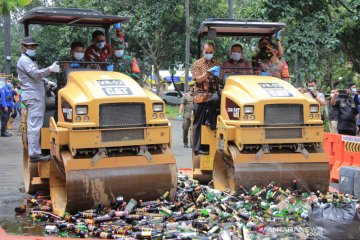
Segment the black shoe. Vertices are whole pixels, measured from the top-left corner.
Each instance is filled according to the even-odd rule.
[[[5,131],[6,132],[1,132],[1,137],[11,137],[12,135],[12,134]]]
[[[211,130],[216,130],[216,124],[211,124],[210,127]]]
[[[30,162],[33,163],[42,162],[49,161],[50,159],[50,155],[34,154],[36,155],[30,156]]]
[[[209,155],[209,151],[201,150],[197,152],[199,153],[197,154],[204,155]]]
[[[206,126],[210,126],[211,124],[212,123],[208,120],[205,120],[205,124]]]

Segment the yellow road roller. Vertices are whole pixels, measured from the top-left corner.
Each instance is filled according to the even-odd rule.
[[[25,188],[28,193],[33,193],[39,190],[50,189],[50,193],[53,204],[53,211],[61,216],[65,211],[72,212],[91,208],[101,203],[108,204],[121,194],[127,201],[131,198],[146,200],[156,199],[168,191],[171,200],[175,197],[177,181],[177,173],[175,157],[171,149],[171,125],[165,114],[164,102],[156,95],[142,88],[136,81],[124,74],[116,72],[95,70],[83,67],[75,69],[70,68],[63,71],[58,79],[58,85],[62,86],[56,94],[56,101],[52,104],[47,104],[44,123],[41,132],[41,151],[50,153],[52,159],[48,162],[30,163],[27,152],[26,121],[26,115],[23,119],[24,177]],[[37,8],[30,11],[21,21],[25,26],[25,35],[29,34],[29,25],[36,24],[99,27],[103,27],[108,36],[109,29],[112,24],[119,22],[126,22],[130,18],[124,17],[103,15],[97,11],[78,9],[48,8]]]
[[[241,75],[240,71],[234,71],[229,74],[225,74],[222,82],[221,101],[216,130],[211,130],[209,126],[202,125],[201,134],[201,141],[202,147],[208,149],[209,155],[193,155],[193,177],[202,181],[213,180],[215,189],[227,191],[238,191],[243,187],[248,189],[255,185],[264,187],[272,181],[285,188],[292,187],[295,179],[298,186],[306,191],[327,190],[329,185],[329,167],[327,157],[322,148],[323,134],[323,123],[321,119],[320,106],[315,100],[304,95],[288,82],[274,77],[255,75]],[[239,21],[232,19],[208,19],[201,24],[198,37],[200,43],[202,36],[212,37],[231,36],[264,37],[272,36],[283,28],[286,24],[257,21]]]

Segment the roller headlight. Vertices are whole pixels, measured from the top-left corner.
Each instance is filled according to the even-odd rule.
[[[312,104],[314,105],[310,105],[310,113],[318,113],[319,111],[319,105]]]
[[[88,113],[88,106],[76,106],[76,114],[79,115],[87,115]]]
[[[254,106],[248,105],[247,107],[245,104],[244,109],[244,113],[247,114],[253,114],[254,112]]]
[[[162,112],[163,110],[163,104],[161,103],[153,103],[153,112]]]

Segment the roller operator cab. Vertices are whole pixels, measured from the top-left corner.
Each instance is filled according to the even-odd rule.
[[[224,86],[221,92],[221,98],[220,113],[217,118],[217,129],[212,131],[207,125],[202,125],[201,134],[201,145],[209,149],[209,155],[193,155],[193,176],[201,181],[207,181],[213,179],[215,188],[220,190],[237,191],[243,186],[248,189],[255,185],[265,186],[272,181],[283,187],[292,186],[294,179],[302,189],[312,191],[328,189],[329,177],[329,167],[327,157],[322,148],[323,134],[323,123],[321,119],[320,106],[314,99],[307,97],[301,93],[293,86],[285,81],[274,77],[254,75],[242,75],[234,73],[224,76]],[[208,29],[217,29],[211,35],[224,36],[231,36],[231,32],[236,36],[270,36],[283,28],[285,24],[275,23],[228,20],[215,20],[205,20],[199,29],[199,35],[206,35]]]
[[[165,114],[164,102],[156,95],[142,88],[136,81],[124,74],[116,72],[101,71],[81,68],[83,69],[67,69],[62,74],[62,87],[57,94],[56,106],[47,106],[44,125],[41,131],[41,147],[43,152],[49,152],[51,156],[50,162],[30,163],[27,153],[26,128],[26,116],[23,120],[24,132],[23,136],[24,150],[24,181],[27,192],[32,193],[49,188],[53,204],[54,212],[61,215],[66,211],[72,212],[91,208],[101,203],[106,204],[113,202],[117,196],[122,195],[127,200],[134,198],[138,200],[149,200],[158,198],[168,191],[171,200],[175,197],[177,180],[176,162],[171,149],[171,126]],[[99,15],[95,12],[87,13],[88,10],[76,9],[35,9],[25,16],[23,22],[41,24],[43,20],[48,24],[65,24],[65,20],[79,25],[102,26],[107,30],[113,23],[125,21],[123,17]],[[86,13],[79,15],[82,10]]]

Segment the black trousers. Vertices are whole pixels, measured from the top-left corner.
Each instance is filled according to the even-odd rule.
[[[8,107],[8,111],[6,113],[5,108],[6,107],[2,107],[1,124],[1,132],[5,132],[6,131],[6,127],[8,120],[10,116],[11,111],[12,109]]]
[[[338,133],[340,134],[347,135],[356,136],[356,130],[342,130],[338,129]]]
[[[183,141],[184,145],[188,145],[188,134],[191,123],[191,119],[189,118],[184,118],[183,121],[182,130],[183,128]]]
[[[211,124],[216,124],[216,118],[217,116],[216,111],[219,107],[220,103],[220,101],[219,97],[217,93],[213,93],[211,97],[209,98],[207,102],[201,103],[195,103],[193,106],[194,115],[193,128],[193,149],[195,153],[201,150],[201,125],[203,125],[205,121],[205,116],[209,122],[210,121]],[[206,109],[208,109],[208,112],[206,116],[206,113]]]

